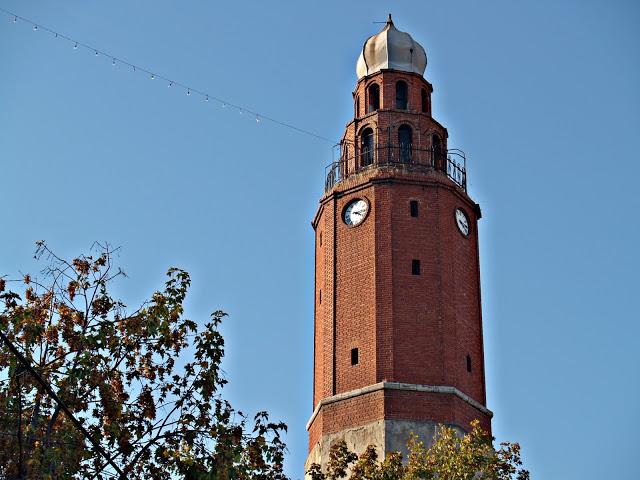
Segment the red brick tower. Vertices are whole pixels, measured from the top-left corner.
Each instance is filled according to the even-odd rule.
[[[326,463],[329,447],[339,438],[345,439],[351,448],[360,453],[369,444],[376,444],[382,453],[403,449],[410,431],[429,441],[440,423],[467,430],[472,419],[479,419],[483,427],[490,430],[491,412],[486,408],[477,231],[480,208],[466,193],[465,157],[461,150],[447,150],[447,130],[431,116],[431,85],[423,76],[427,61],[424,49],[407,34],[396,29],[390,17],[382,32],[366,40],[357,65],[358,80],[354,94],[355,116],[347,125],[341,144],[341,158],[327,168],[325,191],[313,223],[316,242],[313,413],[308,423],[310,453],[307,462]]]

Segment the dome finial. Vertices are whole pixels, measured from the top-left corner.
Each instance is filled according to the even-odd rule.
[[[382,31],[368,39],[364,44],[356,66],[356,71],[359,79],[382,70],[393,70],[416,73],[424,76],[427,60],[425,49],[407,33],[399,31],[394,24],[390,13]]]

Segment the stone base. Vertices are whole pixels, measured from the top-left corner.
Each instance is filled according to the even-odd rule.
[[[431,444],[438,427],[436,422],[428,421],[380,420],[365,425],[347,429],[336,433],[324,435],[309,454],[305,463],[305,480],[310,478],[306,473],[312,463],[319,463],[324,471],[328,460],[331,446],[341,440],[345,441],[349,449],[359,455],[370,445],[375,445],[380,460],[384,458],[388,452],[400,451],[406,460],[407,454],[407,442],[411,433],[415,433],[426,446]],[[452,427],[464,435],[464,430],[454,425]]]

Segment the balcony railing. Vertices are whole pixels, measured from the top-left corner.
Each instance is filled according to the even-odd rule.
[[[349,176],[367,169],[383,166],[403,166],[410,170],[427,172],[432,171],[440,171],[466,192],[467,191],[466,160],[465,154],[461,150],[455,149],[449,150],[445,153],[433,148],[417,148],[410,144],[402,145],[387,144],[385,145],[379,144],[369,148],[365,148],[358,154],[354,156],[344,156],[339,160],[331,163],[325,169],[325,192],[329,190]]]

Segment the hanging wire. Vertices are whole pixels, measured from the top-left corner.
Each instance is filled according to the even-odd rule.
[[[4,13],[15,23],[19,20],[22,22],[32,25],[34,31],[42,30],[51,34],[56,38],[60,38],[72,44],[74,49],[81,47],[89,51],[93,51],[96,57],[101,55],[112,58],[112,65],[115,66],[116,62],[126,66],[131,67],[133,72],[139,71],[148,75],[152,79],[158,78],[166,82],[169,87],[174,86],[181,88],[190,96],[192,93],[200,96],[208,103],[210,98],[215,101],[224,108],[228,107],[236,110],[241,114],[246,113],[255,117],[257,123],[261,123],[263,120],[268,121],[280,126],[314,138],[328,142],[334,145],[335,141],[306,129],[295,125],[233,103],[204,91],[199,90],[161,75],[159,75],[145,68],[122,59],[107,52],[76,40],[70,37],[35,22],[25,17],[20,16],[1,7],[0,12]]]

